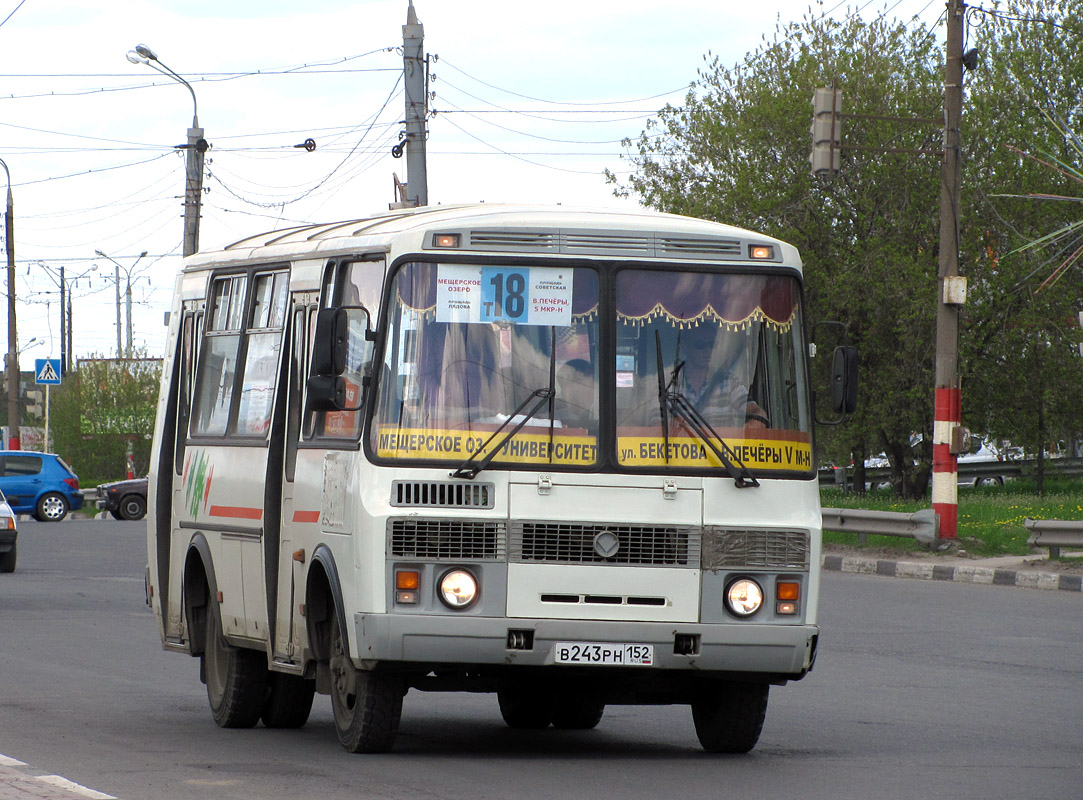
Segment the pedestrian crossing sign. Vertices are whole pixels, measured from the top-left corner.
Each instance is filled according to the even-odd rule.
[[[39,385],[61,385],[61,366],[60,359],[35,359],[35,383]]]

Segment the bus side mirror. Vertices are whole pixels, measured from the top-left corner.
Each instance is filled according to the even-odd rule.
[[[313,375],[308,379],[307,392],[308,406],[311,411],[337,411],[347,408],[347,391],[346,380],[342,376],[324,375]]]
[[[835,412],[841,414],[850,414],[857,410],[858,365],[856,347],[843,345],[836,347],[833,353],[831,376],[832,406]]]
[[[345,371],[349,347],[349,320],[346,308],[324,308],[317,313],[315,336],[312,357],[311,373],[316,376],[339,376]]]

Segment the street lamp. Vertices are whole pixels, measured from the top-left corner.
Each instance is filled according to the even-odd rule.
[[[193,115],[192,124],[187,133],[187,144],[179,146],[186,149],[186,179],[183,250],[183,255],[188,256],[198,251],[199,229],[204,159],[204,155],[209,146],[204,137],[204,130],[199,126],[197,105],[195,93],[190,84],[176,72],[160,61],[157,55],[150,48],[143,44],[138,44],[134,50],[128,52],[126,56],[130,63],[147,65],[183,85],[189,90],[193,101]]]
[[[126,337],[127,346],[125,356],[131,358],[133,343],[132,304],[132,272],[141,259],[147,255],[147,251],[142,251],[130,267],[126,268],[113,258],[100,250],[95,250],[95,254],[114,263],[115,269],[117,324],[117,357],[121,358],[121,327],[120,294],[119,282],[120,270],[124,270],[126,278],[126,314],[127,318]]]
[[[9,449],[20,449],[20,421],[18,397],[19,375],[16,324],[15,266],[14,251],[14,216],[10,172],[5,162],[0,158],[0,164],[5,171],[7,182],[7,190],[5,224],[5,241],[7,261],[8,340],[8,349],[5,368],[7,380],[8,407]]]

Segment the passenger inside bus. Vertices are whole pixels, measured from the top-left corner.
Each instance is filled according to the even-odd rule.
[[[746,353],[747,337],[743,331],[720,330],[716,325],[704,324],[683,332],[680,338],[682,355],[684,362],[675,387],[713,426],[765,428],[768,422],[766,412],[750,398],[748,370],[743,368],[742,355]]]

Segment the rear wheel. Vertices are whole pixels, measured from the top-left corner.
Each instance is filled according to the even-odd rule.
[[[300,728],[306,723],[312,707],[316,681],[305,679],[299,676],[275,672],[269,674],[269,693],[262,709],[261,719],[268,728]]]
[[[770,688],[768,684],[724,682],[703,691],[698,700],[692,704],[693,719],[697,735],[702,746],[707,752],[736,754],[749,752],[757,743],[765,719]]]
[[[13,543],[10,550],[0,556],[0,573],[11,573],[15,571],[17,558],[17,545]]]
[[[209,703],[215,723],[224,728],[246,728],[254,726],[261,716],[268,693],[268,673],[264,655],[256,651],[234,647],[225,642],[221,632],[219,615],[216,609],[208,606],[207,613],[205,647],[203,658],[203,668]]]
[[[337,619],[332,620],[330,668],[331,676],[331,700],[337,735],[342,746],[350,753],[376,753],[390,750],[397,734],[401,713],[403,694],[401,681],[396,677],[358,669],[353,665]]]
[[[533,692],[519,688],[503,689],[498,691],[498,701],[501,714],[507,726],[517,729],[532,729],[539,730],[548,727],[553,718],[553,712],[549,694],[544,692]]]
[[[35,518],[40,521],[57,522],[63,520],[67,515],[69,508],[68,500],[62,495],[58,493],[49,493],[42,496],[37,503]]]

